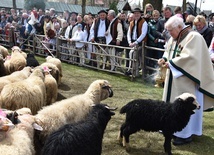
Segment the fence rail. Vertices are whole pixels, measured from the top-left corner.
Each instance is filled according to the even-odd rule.
[[[157,69],[152,67],[146,66],[146,61],[148,60],[156,62],[158,60],[153,58],[145,56],[147,51],[149,49],[160,51],[165,51],[163,49],[147,46],[143,44],[142,53],[142,60],[140,65],[138,59],[138,49],[134,48],[102,44],[94,42],[79,42],[84,43],[84,47],[79,49],[76,48],[75,45],[76,42],[72,42],[68,41],[64,38],[60,37],[56,37],[56,44],[52,44],[47,42],[44,35],[40,35],[34,34],[26,38],[21,37],[19,32],[15,31],[11,29],[10,33],[6,35],[0,34],[0,44],[9,48],[15,45],[21,46],[25,46],[26,52],[27,50],[45,58],[48,54],[58,58],[62,61],[68,63],[90,68],[107,72],[119,74],[124,75],[129,68],[132,74],[130,76],[132,79],[136,77],[141,76],[144,78],[148,70],[156,71]],[[131,52],[129,51],[133,50],[133,58],[128,58],[126,53]],[[109,51],[115,48],[115,55],[112,55]],[[140,75],[139,70],[139,66],[142,66],[142,75]],[[89,46],[93,49],[90,53]]]

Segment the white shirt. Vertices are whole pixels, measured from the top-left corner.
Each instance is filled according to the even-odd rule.
[[[98,29],[97,37],[104,37],[105,35],[106,29],[105,20],[100,20],[99,26]]]
[[[78,29],[74,34],[74,36],[72,38],[73,41],[75,41],[77,49],[78,48],[82,48],[84,45],[84,43],[80,43],[79,41],[84,41],[85,37],[84,33],[85,34],[82,30],[79,31]]]
[[[132,39],[137,41],[135,42],[138,43],[142,42],[142,41],[145,37],[147,34],[148,29],[148,25],[146,21],[144,22],[142,26],[141,31],[142,32],[140,36],[137,38],[137,32],[136,31],[137,27],[137,23],[136,22],[138,21],[135,21],[135,25],[133,29],[133,36],[131,36],[131,34],[130,25],[127,33],[128,44],[129,43],[130,44]]]

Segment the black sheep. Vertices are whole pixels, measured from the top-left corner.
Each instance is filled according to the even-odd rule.
[[[0,77],[7,75],[6,74],[6,70],[4,64],[4,62],[2,54],[0,54]]]
[[[72,124],[67,124],[65,125],[55,132],[52,133],[47,139],[44,146],[42,151],[42,155],[101,155],[102,149],[102,142],[104,131],[112,115],[116,114],[110,110],[108,106],[101,104],[96,104],[87,116],[86,119],[80,122]]]
[[[120,112],[121,114],[126,113],[126,119],[125,123],[121,125],[119,136],[119,141],[121,144],[123,139],[123,146],[125,146],[127,151],[130,151],[129,144],[129,136],[134,133],[142,129],[142,130],[156,132],[161,130],[165,138],[164,146],[165,152],[171,155],[171,141],[173,133],[180,131],[188,124],[191,115],[194,114],[194,110],[200,108],[200,105],[198,104],[194,95],[188,93],[184,93],[177,97],[173,103],[166,103],[163,101],[147,99],[137,99],[130,102],[121,108]]]
[[[39,66],[39,63],[35,57],[33,53],[28,53],[27,56],[26,60],[27,64],[26,66],[35,67]]]

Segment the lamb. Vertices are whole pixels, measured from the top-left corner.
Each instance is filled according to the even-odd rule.
[[[89,112],[91,108],[90,104],[96,104],[105,99],[113,96],[113,92],[111,88],[110,83],[106,80],[96,80],[92,83],[91,83],[87,90],[84,94],[81,94],[56,102],[49,106],[44,107],[42,110],[38,111],[38,113],[36,116],[37,120],[40,120],[39,124],[43,127],[43,131],[39,134],[40,143],[43,144],[47,136],[51,133],[57,130],[62,126],[66,124],[78,122],[84,119],[85,117]]]
[[[3,57],[5,59],[9,54],[8,49],[3,46],[0,45],[0,53]]]
[[[38,110],[40,110],[42,106],[46,106],[46,91],[44,81],[44,76],[43,71],[40,67],[36,67],[31,74],[27,79],[17,82],[6,85],[2,90],[0,95],[1,99],[1,107],[6,109],[15,110],[23,107],[27,107],[31,109],[32,113],[32,114],[36,114]]]
[[[33,155],[35,154],[35,150],[33,145],[33,141],[34,129],[38,130],[42,130],[42,128],[34,122],[36,122],[35,117],[32,115],[24,114],[26,115],[18,116],[18,119],[22,122],[16,125],[15,124],[15,128],[10,130],[6,133],[6,137],[1,141],[0,150],[0,154],[3,155],[10,155],[14,154],[19,155]]]
[[[103,104],[96,104],[87,116],[86,119],[77,123],[69,124],[67,124],[62,127],[58,130],[52,133],[47,139],[44,146],[42,153],[42,155],[97,155],[101,155],[102,149],[102,142],[104,131],[109,121],[114,114],[108,106]]]
[[[44,68],[45,77],[44,81],[46,89],[46,105],[50,105],[50,104],[55,102],[57,100],[58,92],[58,86],[56,81],[55,78],[51,75],[48,67],[44,67],[43,70]]]
[[[55,58],[51,56],[47,56],[46,58],[46,62],[52,63],[52,64],[56,65],[56,66],[59,70],[59,75],[60,73],[58,84],[62,83],[61,82],[61,79],[63,75],[62,74],[62,67],[61,60],[57,58]]]
[[[40,65],[43,69],[43,67],[48,67],[50,70],[51,75],[56,79],[58,86],[59,84],[60,78],[60,74],[59,70],[56,65],[53,64],[48,62],[45,62]]]
[[[20,54],[21,50],[19,47],[15,46],[12,48],[12,52],[10,60],[7,60],[7,64],[6,66],[8,67],[6,67],[8,74],[10,74],[14,72],[14,71],[18,71],[23,69],[26,65],[26,59],[21,53]]]
[[[35,57],[33,53],[28,53],[27,55],[26,62],[27,62],[26,66],[35,67],[39,66],[39,63]]]
[[[20,71],[16,71],[9,75],[3,76],[5,77],[0,77],[0,92],[1,92],[4,86],[8,84],[20,81],[25,79],[29,77],[31,73],[31,71],[32,71],[30,67],[26,67]]]
[[[130,149],[129,144],[129,136],[134,133],[142,129],[142,130],[155,132],[161,130],[165,138],[164,147],[165,152],[171,155],[171,141],[173,133],[180,131],[186,126],[189,121],[191,115],[194,114],[194,110],[200,108],[200,105],[198,104],[194,95],[187,93],[183,93],[174,100],[173,104],[162,101],[147,99],[137,99],[130,102],[121,108],[120,113],[122,114],[126,113],[126,120],[124,124],[122,124],[118,137],[120,144],[123,140],[123,146],[125,146],[127,151],[131,150]]]

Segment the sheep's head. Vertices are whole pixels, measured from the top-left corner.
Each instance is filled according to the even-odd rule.
[[[17,46],[13,46],[12,48],[12,52],[16,51],[21,52],[21,49]]]
[[[196,99],[195,95],[188,93],[184,93],[182,94],[177,97],[176,96],[176,100],[180,101],[181,102],[186,106],[190,107],[191,111],[192,109],[192,114],[194,114],[196,109],[200,109],[200,106]]]
[[[97,80],[92,83],[91,84],[87,90],[85,94],[90,94],[92,97],[95,103],[96,101],[97,103],[109,97],[112,97],[113,95],[113,91],[112,91],[110,83],[106,80]]]

